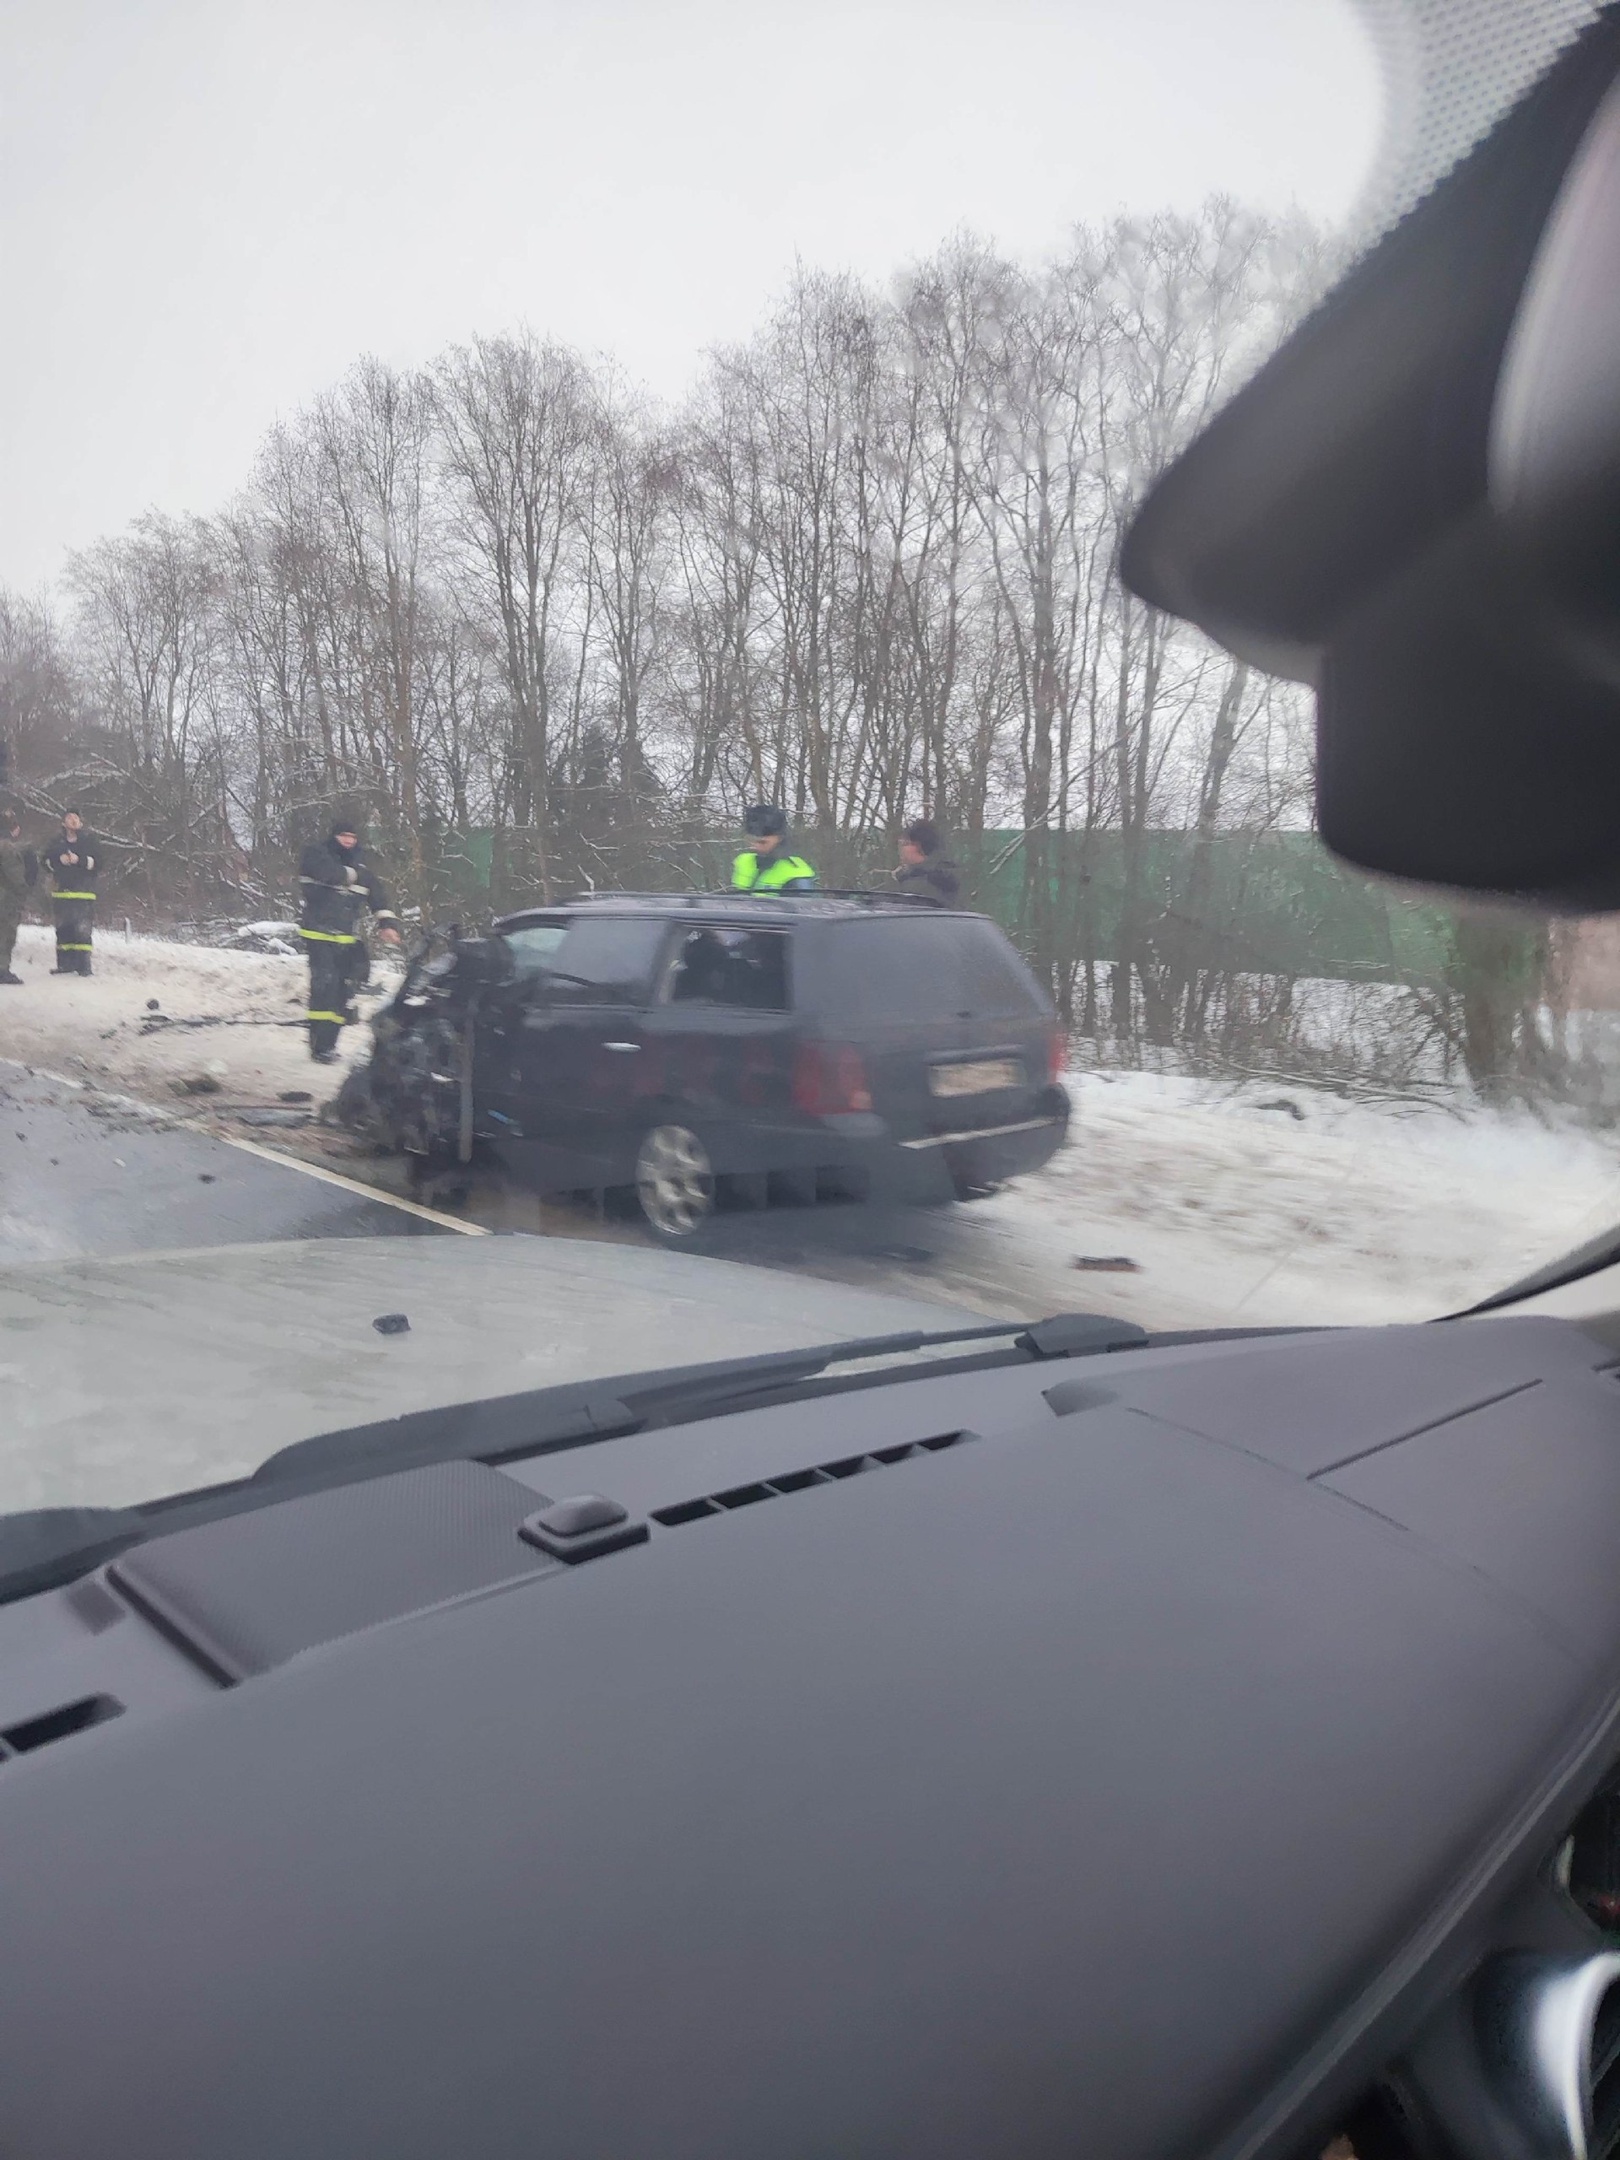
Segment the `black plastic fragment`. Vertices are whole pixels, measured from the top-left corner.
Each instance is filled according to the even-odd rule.
[[[410,1323],[407,1315],[403,1313],[392,1313],[379,1316],[373,1320],[372,1325],[377,1332],[384,1335],[394,1335],[410,1332]]]

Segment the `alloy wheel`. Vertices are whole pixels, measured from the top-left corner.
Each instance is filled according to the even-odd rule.
[[[636,1186],[639,1203],[648,1224],[661,1236],[672,1239],[688,1237],[712,1214],[715,1202],[715,1176],[709,1155],[700,1139],[687,1128],[672,1124],[651,1128],[642,1141],[637,1160]]]

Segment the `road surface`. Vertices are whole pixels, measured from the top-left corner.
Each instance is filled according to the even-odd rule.
[[[450,1225],[202,1133],[186,1129],[148,1107],[0,1062],[0,1266],[286,1239],[454,1234]]]

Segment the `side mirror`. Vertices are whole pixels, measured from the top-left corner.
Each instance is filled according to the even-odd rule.
[[[1127,534],[1121,565],[1127,587],[1261,665],[1313,685],[1318,700],[1318,821],[1330,847],[1369,870],[1584,908],[1620,902],[1620,464],[1620,13],[1602,14],[1463,162],[1373,249],[1156,484]]]
[[[512,972],[510,951],[501,939],[474,937],[458,940],[454,947],[455,971],[459,979],[472,986],[483,987],[494,985],[506,979]]]

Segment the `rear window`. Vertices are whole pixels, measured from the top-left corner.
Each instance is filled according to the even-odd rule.
[[[889,918],[840,926],[829,940],[826,962],[827,991],[836,1008],[867,1019],[907,1021],[959,1016],[1027,1019],[1045,1015],[1050,1007],[1025,963],[991,923],[970,917],[932,918],[920,914],[915,918]]]

